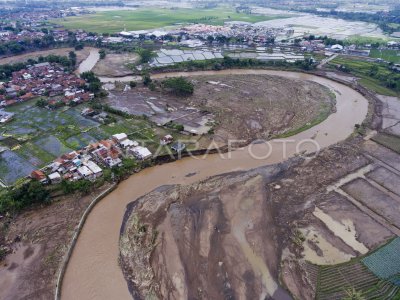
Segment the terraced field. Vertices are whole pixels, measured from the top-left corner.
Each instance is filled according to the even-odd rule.
[[[399,259],[394,259],[399,254],[400,238],[395,239],[395,240],[362,259],[356,259],[343,264],[319,267],[317,285],[317,299],[324,300],[328,300],[342,299],[347,296],[353,290],[360,292],[365,299],[389,299],[400,299],[400,289],[399,264],[394,263]]]

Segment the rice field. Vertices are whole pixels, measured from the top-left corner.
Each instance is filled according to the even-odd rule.
[[[159,128],[149,121],[141,117],[124,118],[120,116],[111,114],[116,122],[109,124],[102,124],[82,116],[81,112],[85,105],[69,108],[65,107],[57,110],[49,110],[45,108],[40,108],[35,105],[36,100],[25,102],[5,109],[15,113],[14,119],[10,122],[0,126],[0,149],[7,149],[0,153],[0,180],[7,185],[12,185],[20,178],[29,175],[31,171],[41,168],[63,154],[71,151],[80,149],[93,142],[108,138],[114,134],[124,132],[128,134],[130,138],[139,141],[144,141],[151,151],[155,151],[159,144],[160,137]]]
[[[69,17],[62,19],[53,20],[53,23],[63,26],[68,29],[83,29],[90,32],[105,33],[113,33],[121,31],[125,29],[129,31],[151,29],[181,24],[194,23],[199,23],[215,25],[222,25],[227,21],[242,21],[254,23],[257,22],[289,17],[286,15],[261,15],[238,13],[231,7],[227,6],[221,6],[216,8],[210,9],[180,8],[171,9],[161,8],[146,8],[135,10],[117,10],[98,12],[94,14],[74,17]]]
[[[335,300],[343,299],[348,296],[348,292],[354,290],[360,293],[365,300],[374,299],[400,299],[400,267],[398,258],[398,254],[400,250],[400,238],[397,238],[389,243],[362,258],[357,258],[345,263],[335,265],[319,266],[317,282],[317,290],[316,299],[323,300]]]
[[[375,66],[378,68],[378,75],[383,78],[388,76],[392,73],[386,65],[375,62],[372,62],[360,59],[338,56],[333,60],[328,63],[331,65],[341,65],[345,66],[351,70],[350,72],[360,78],[359,83],[373,91],[380,94],[390,96],[398,96],[397,92],[384,86],[378,79],[370,76],[368,74],[372,67]]]
[[[380,58],[386,61],[392,62],[398,64],[396,63],[400,63],[400,50],[386,50],[372,49],[370,53],[370,57],[375,58]]]

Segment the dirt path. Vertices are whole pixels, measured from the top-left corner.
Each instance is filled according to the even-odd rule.
[[[120,227],[125,208],[128,203],[162,185],[169,184],[189,184],[214,175],[240,170],[245,170],[260,166],[280,162],[304,150],[315,151],[317,146],[323,148],[344,140],[353,132],[355,124],[361,124],[367,114],[368,102],[362,95],[348,87],[327,79],[311,75],[293,72],[258,70],[223,70],[217,74],[266,74],[283,76],[317,82],[330,88],[335,91],[337,102],[337,111],[317,126],[284,140],[273,141],[269,144],[254,144],[227,154],[223,158],[219,155],[210,155],[205,158],[187,158],[171,163],[146,169],[142,172],[131,177],[120,185],[117,189],[98,204],[89,216],[77,243],[67,269],[62,288],[62,299],[131,299],[126,283],[118,264],[118,247]],[[154,75],[158,78],[170,76],[181,76],[211,75],[217,72],[207,72],[175,73]]]

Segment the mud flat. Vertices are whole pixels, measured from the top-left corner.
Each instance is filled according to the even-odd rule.
[[[178,97],[162,90],[152,91],[141,84],[130,90],[119,91],[111,90],[106,101],[109,105],[136,115],[147,115],[154,123],[163,125],[170,121],[182,124],[187,132],[207,133],[211,128],[215,136],[222,140],[239,139],[249,142],[258,139],[269,139],[270,137],[295,131],[322,121],[335,109],[335,101],[332,90],[320,84],[311,81],[263,74],[251,75],[217,75],[191,77],[190,79],[194,85],[194,94],[188,97]]]
[[[249,169],[260,166],[281,162],[292,156],[297,152],[305,150],[316,151],[315,141],[322,149],[347,138],[354,131],[354,125],[362,123],[367,113],[368,102],[362,95],[348,87],[324,78],[302,73],[261,70],[227,70],[220,72],[204,72],[161,74],[156,78],[171,76],[192,76],[220,74],[262,74],[275,75],[317,82],[335,91],[336,97],[336,112],[330,115],[325,121],[314,127],[285,140],[289,142],[285,147],[282,141],[271,141],[273,145],[271,153],[267,156],[271,148],[265,144],[254,144],[228,154],[223,158],[219,155],[209,155],[204,158],[186,158],[172,163],[154,167],[147,169],[123,182],[118,188],[95,207],[88,218],[74,250],[62,286],[62,299],[108,299],[112,298],[125,299],[131,298],[121,271],[118,265],[119,243],[119,233],[126,205],[130,202],[146,194],[159,186],[178,183],[185,185],[222,173]],[[302,143],[306,138],[309,143]],[[192,176],[185,176],[192,173],[196,173]]]

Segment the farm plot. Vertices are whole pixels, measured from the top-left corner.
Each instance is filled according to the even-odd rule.
[[[362,261],[368,268],[372,272],[378,277],[382,279],[386,279],[390,281],[394,284],[400,286],[400,262],[399,258],[400,248],[400,238],[396,238],[391,242],[363,259]]]
[[[52,135],[45,137],[43,137],[34,142],[35,144],[43,149],[47,152],[57,157],[60,156],[65,153],[71,152],[73,149],[67,147],[56,137]]]
[[[378,214],[383,216],[393,224],[399,227],[400,225],[400,221],[398,217],[400,212],[399,202],[394,199],[371,185],[370,183],[363,179],[357,179],[343,186],[343,190],[351,196],[365,205],[372,210]]]
[[[317,295],[316,299],[321,300],[340,300],[346,297],[350,291],[354,290],[360,293],[365,300],[374,299],[396,299],[399,295],[399,288],[390,282],[385,280],[381,280],[359,261],[353,261],[345,264],[330,266],[321,266],[318,273]]]
[[[400,63],[400,51],[396,50],[386,50],[372,49],[370,53],[370,57],[375,58],[380,58],[386,61],[392,62],[395,63]]]
[[[0,154],[0,177],[3,182],[8,185],[14,184],[16,180],[29,174],[36,168],[26,160],[22,158],[12,151],[6,150]]]

